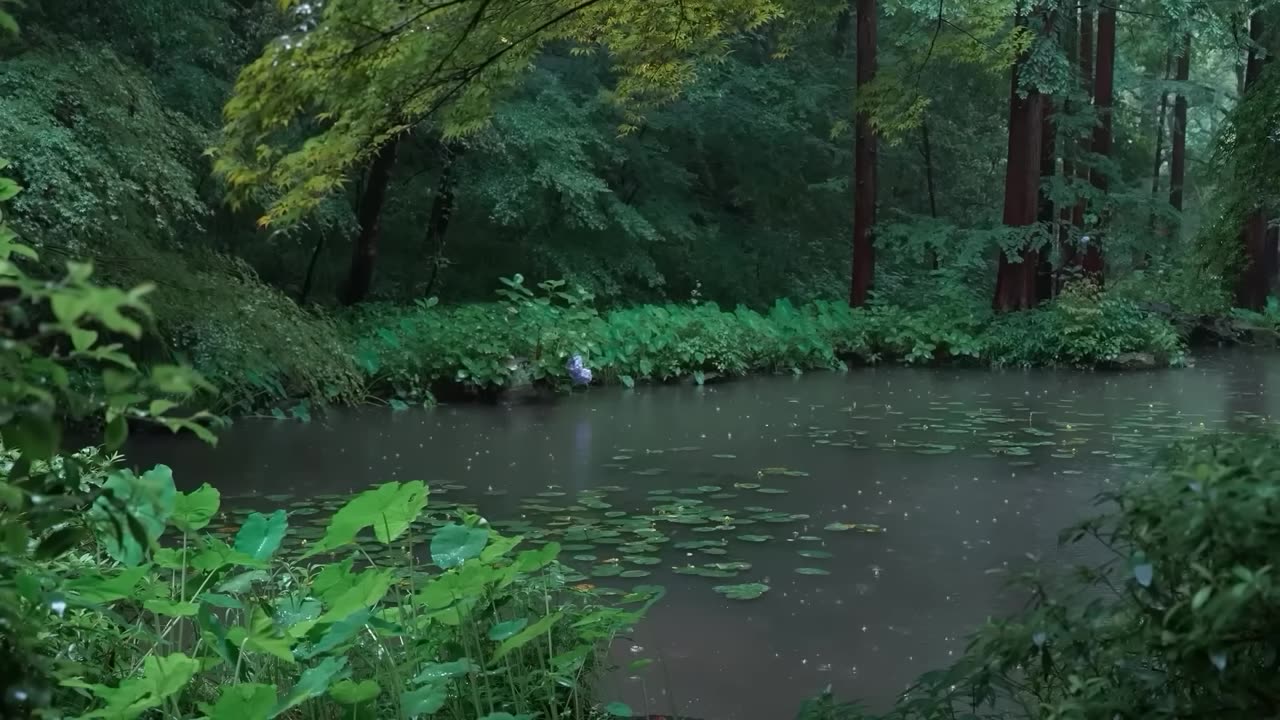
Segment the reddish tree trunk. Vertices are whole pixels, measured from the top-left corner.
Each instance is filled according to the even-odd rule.
[[[1003,223],[1012,228],[1026,228],[1037,223],[1043,112],[1041,108],[1042,96],[1036,92],[1029,92],[1025,98],[1019,94],[1019,71],[1026,58],[1020,58],[1011,72],[1007,158]],[[1032,307],[1036,300],[1036,271],[1038,263],[1038,252],[1024,247],[1012,257],[1002,249],[1000,254],[996,288],[993,306],[997,311],[1010,311]]]
[[[1086,275],[1102,283],[1104,272],[1103,250],[1104,234],[1109,214],[1105,195],[1109,189],[1109,181],[1107,163],[1111,158],[1113,138],[1113,107],[1116,24],[1118,0],[1109,5],[1104,5],[1098,15],[1097,50],[1094,87],[1094,106],[1098,113],[1098,122],[1093,134],[1092,151],[1102,167],[1095,166],[1090,172],[1091,183],[1098,192],[1099,202],[1104,206],[1098,209],[1099,225],[1084,249],[1081,268]]]
[[[1241,236],[1241,242],[1244,252],[1245,264],[1237,281],[1236,300],[1238,306],[1251,309],[1260,310],[1264,308],[1268,294],[1266,221],[1262,208],[1255,208],[1246,217]],[[1255,48],[1263,36],[1263,21],[1260,12],[1255,11],[1250,20],[1250,37],[1254,43],[1249,52],[1245,74],[1245,95],[1256,87],[1262,70],[1263,60]]]
[[[366,298],[371,288],[378,250],[381,214],[392,169],[396,160],[398,140],[392,139],[385,142],[377,151],[371,164],[365,186],[361,195],[357,212],[359,232],[355,242],[347,280],[343,285],[340,300],[348,305],[360,302]]]
[[[855,147],[855,188],[854,227],[852,243],[853,260],[850,305],[857,307],[866,304],[873,284],[875,255],[873,234],[876,215],[877,183],[877,139],[868,114],[864,108],[857,113]],[[856,80],[859,91],[874,80],[877,68],[877,0],[856,0]]]
[[[1175,99],[1171,130],[1170,182],[1169,203],[1174,209],[1181,212],[1184,206],[1184,190],[1186,163],[1186,139],[1188,104],[1187,96],[1180,90]],[[1183,40],[1183,49],[1177,61],[1175,80],[1182,84],[1189,82],[1191,51],[1191,34],[1187,33]]]

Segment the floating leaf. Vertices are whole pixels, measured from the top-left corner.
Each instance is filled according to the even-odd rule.
[[[795,568],[796,573],[804,575],[811,575],[815,576],[822,575],[829,575],[830,571],[821,568],[805,567]]]
[[[805,549],[798,551],[798,554],[806,558],[819,559],[824,559],[831,558],[832,554],[826,551]]]
[[[773,535],[755,534],[746,534],[737,536],[737,539],[747,542],[758,543],[768,542],[773,539]]]
[[[771,588],[767,585],[762,583],[747,583],[743,584],[715,586],[713,590],[729,599],[738,600],[749,600],[759,598]]]

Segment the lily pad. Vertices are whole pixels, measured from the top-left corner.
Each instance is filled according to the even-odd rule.
[[[773,535],[757,534],[746,534],[737,536],[737,539],[747,542],[760,543],[767,542],[773,539]]]
[[[799,574],[815,576],[824,575],[829,575],[830,571],[821,568],[805,567],[795,568],[795,572]]]
[[[770,589],[768,585],[761,583],[743,583],[745,584],[714,586],[713,590],[729,599],[736,600],[752,600],[760,597]]]
[[[798,554],[803,557],[814,559],[827,559],[832,557],[832,553],[821,550],[817,550],[805,549],[798,551]]]

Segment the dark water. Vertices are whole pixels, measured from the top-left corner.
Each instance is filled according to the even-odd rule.
[[[830,684],[838,694],[883,708],[916,674],[944,663],[962,648],[964,634],[987,616],[1015,608],[1021,597],[1005,588],[1009,577],[1041,555],[1059,566],[1076,558],[1055,550],[1058,529],[1089,514],[1094,493],[1148,469],[1151,451],[1188,432],[1219,428],[1235,418],[1270,415],[1276,403],[1263,391],[1275,364],[1263,355],[1235,353],[1201,358],[1196,368],[1135,374],[885,369],[746,380],[707,388],[596,389],[550,405],[442,407],[428,411],[339,413],[309,424],[245,420],[226,433],[216,451],[185,440],[140,439],[129,455],[134,462],[171,464],[184,487],[211,482],[227,495],[344,493],[387,480],[427,479],[435,497],[476,504],[489,519],[538,521],[530,506],[596,489],[617,510],[642,514],[669,497],[657,493],[715,486],[722,505],[810,515],[799,523],[746,525],[721,534],[730,539],[745,533],[772,534],[771,543],[731,542],[723,557],[664,547],[652,578],[670,590],[642,627],[614,650],[619,658],[654,657],[642,676],[612,678],[605,700],[622,699],[636,709],[720,720],[774,720],[792,717],[800,700]],[[670,566],[731,560],[750,562],[753,568],[730,581],[673,574]],[[756,601],[729,601],[711,590],[716,585],[758,581],[773,589]],[[825,531],[831,522],[877,524],[882,533]],[[804,559],[797,549],[830,551],[831,559]],[[801,566],[826,569],[830,575],[798,575]],[[765,468],[787,468],[791,475],[760,473]],[[592,580],[601,585],[626,586],[613,578]],[[679,540],[720,536],[685,532]]]

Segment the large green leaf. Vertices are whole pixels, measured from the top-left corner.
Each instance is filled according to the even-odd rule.
[[[556,612],[541,619],[502,643],[492,657],[493,662],[500,660],[508,654],[522,647],[538,637],[548,632],[553,625],[563,617],[563,612]]]
[[[202,529],[207,526],[212,518],[218,511],[220,504],[220,495],[219,490],[206,483],[191,493],[177,493],[173,513],[170,520],[175,527],[184,532],[190,532]]]
[[[111,575],[89,574],[70,580],[65,587],[66,592],[78,602],[84,604],[108,603],[133,595],[135,589],[144,577],[148,574],[149,566],[144,565],[136,567],[123,569]]]
[[[426,685],[418,689],[402,693],[400,697],[401,716],[406,719],[430,715],[443,707],[448,697],[447,681],[438,681]]]
[[[488,528],[472,527],[454,523],[438,530],[432,540],[430,548],[433,562],[440,567],[446,569],[458,566],[467,560],[479,556],[488,540],[489,532]]]
[[[292,649],[292,639],[282,634],[263,609],[259,606],[254,608],[247,626],[232,627],[227,633],[227,639],[237,647],[270,655],[284,662],[292,664],[294,660]]]
[[[335,680],[343,679],[349,674],[346,657],[329,657],[318,665],[305,671],[294,686],[277,705],[269,717],[276,717],[288,710],[306,701],[324,694]]]
[[[318,619],[318,623],[336,622],[346,618],[356,611],[371,608],[381,601],[393,582],[393,574],[391,570],[375,570],[371,569],[350,577],[343,585],[329,588],[322,597],[329,606],[328,610]]]
[[[300,659],[308,659],[325,654],[345,644],[357,635],[364,627],[371,617],[370,609],[364,608],[356,611],[347,617],[329,626],[319,640],[312,645],[301,648],[295,653]]]
[[[272,557],[279,547],[287,530],[287,518],[284,510],[278,510],[268,516],[255,512],[248,516],[236,536],[234,546],[235,550],[257,560],[266,560]]]
[[[405,532],[427,504],[427,489],[422,481],[412,481],[407,483],[391,482],[361,493],[334,514],[324,536],[305,553],[305,557],[332,550],[351,544],[361,530],[372,527],[376,538],[384,544],[389,543]]]
[[[169,698],[182,690],[199,668],[199,662],[181,653],[175,653],[164,657],[152,655],[144,660],[141,676],[124,680],[116,687],[85,683],[78,680],[63,680],[63,686],[87,689],[106,704],[101,708],[80,716],[84,720],[99,718],[130,720],[139,717],[149,710],[159,707]]]
[[[277,688],[273,685],[245,683],[230,685],[224,688],[216,704],[211,708],[206,707],[202,708],[211,720],[257,720],[268,717],[277,702]]]
[[[357,705],[376,698],[381,692],[381,686],[374,680],[366,680],[358,682],[347,679],[334,684],[330,689],[330,695],[339,703],[350,705]]]
[[[137,565],[142,562],[148,549],[162,533],[175,507],[177,491],[174,485],[171,469],[164,465],[158,465],[140,477],[127,470],[119,470],[112,473],[103,486],[103,495],[96,500],[90,512],[100,540],[109,556],[125,565]]]

